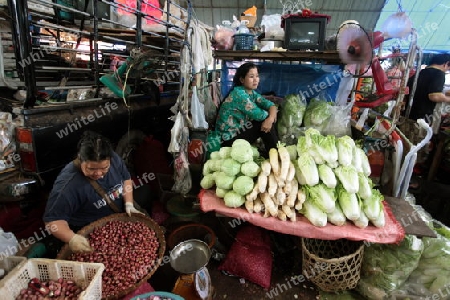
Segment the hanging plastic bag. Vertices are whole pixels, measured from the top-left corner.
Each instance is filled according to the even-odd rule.
[[[408,16],[407,16],[405,12],[398,12],[389,16],[382,25],[381,28],[385,36],[389,38],[405,38],[411,33],[412,29],[412,23]]]
[[[18,252],[19,248],[19,244],[17,239],[13,233],[9,232],[4,232],[2,228],[0,228],[0,253],[1,253],[7,256],[12,256],[14,255]]]
[[[191,114],[192,122],[194,129],[207,129],[208,127],[208,123],[206,122],[204,108],[204,104],[200,102],[200,100],[197,93],[197,88],[195,85],[192,89],[191,108]]]
[[[206,121],[210,124],[214,124],[216,119],[217,115],[218,106],[215,103],[213,99],[212,90],[213,88],[211,84],[207,86],[209,87],[203,89],[204,101],[205,113]]]
[[[171,140],[168,148],[168,152],[172,153],[176,153],[180,152],[180,145],[181,133],[184,126],[184,121],[181,112],[178,112],[174,120],[174,124],[171,130]]]
[[[188,149],[189,129],[185,127],[181,129],[180,138],[180,152],[175,156],[174,165],[175,169],[174,180],[175,182],[173,188],[172,186],[172,191],[184,195],[190,191],[192,187],[192,179],[189,168],[188,156],[187,153]]]

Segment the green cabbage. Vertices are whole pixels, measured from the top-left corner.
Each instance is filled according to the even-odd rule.
[[[221,156],[219,151],[215,151],[210,154],[210,159],[215,160],[221,159]]]
[[[231,154],[231,150],[232,148],[230,147],[224,146],[220,148],[219,152],[220,156],[222,159],[229,158]]]
[[[219,172],[216,176],[215,180],[216,186],[222,189],[231,190],[233,187],[233,183],[235,179],[235,177],[234,176],[230,176],[223,172]]]
[[[259,157],[260,155],[258,148],[254,146],[251,146],[251,147],[253,154],[253,159],[255,159]]]
[[[202,175],[204,175],[204,176],[213,172],[215,171],[211,169],[213,168],[212,167],[213,161],[211,160],[207,160],[204,164],[203,166]]]
[[[209,168],[212,172],[216,171],[220,171],[221,170],[221,166],[223,161],[222,159],[212,159],[214,160],[210,160],[210,163]]]
[[[216,187],[216,191],[215,192],[216,196],[220,198],[224,198],[225,194],[231,190],[227,190]]]
[[[252,178],[248,176],[243,175],[236,178],[236,179],[233,183],[232,187],[234,191],[240,195],[244,196],[251,192],[254,186],[254,182]]]
[[[226,174],[230,176],[236,176],[239,172],[240,174],[241,164],[235,160],[231,158],[227,158],[222,161],[221,168],[220,170]]]
[[[225,194],[224,199],[225,205],[228,207],[236,208],[242,206],[245,202],[245,197],[239,194],[234,191],[230,191]]]
[[[208,189],[212,188],[215,184],[214,178],[213,174],[206,174],[202,179],[200,183],[200,186],[204,189]]]
[[[258,164],[252,161],[248,162],[247,162],[241,165],[241,170],[240,168],[241,173],[245,175],[250,177],[254,177],[258,176],[261,169]]]
[[[231,154],[230,154],[232,158],[240,163],[245,163],[245,162],[253,160],[253,151],[251,146],[249,142],[245,140],[241,139],[238,139],[234,141],[232,145]]]

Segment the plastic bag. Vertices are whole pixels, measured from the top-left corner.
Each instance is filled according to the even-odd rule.
[[[335,135],[336,137],[340,137],[346,135],[351,136],[351,115],[352,103],[345,105],[338,105],[330,107],[331,115],[328,121],[327,125],[323,130],[322,134],[327,135]]]
[[[180,152],[175,155],[174,166],[175,170],[174,175],[174,184],[171,191],[185,195],[190,191],[192,187],[192,179],[189,168],[188,156],[187,155],[188,148],[189,128],[185,127],[181,129],[180,138],[181,141],[180,146]]]
[[[280,137],[281,142],[286,143],[289,138],[293,135],[296,136],[298,135],[298,131],[301,126],[303,122],[303,118],[306,108],[306,99],[300,94],[290,94],[285,97],[285,101],[281,104],[281,108],[279,112],[279,117],[277,123],[277,127],[278,133]]]
[[[407,235],[400,245],[380,244],[372,244],[366,247],[364,251],[364,257],[361,269],[361,278],[356,289],[368,299],[380,299],[380,295],[391,292],[397,289],[406,282],[411,273],[415,270],[419,263],[424,247],[422,241],[414,235]]]
[[[230,50],[233,48],[234,40],[233,35],[234,37],[235,31],[230,27],[218,25],[217,24],[216,29],[216,30],[214,34],[214,47],[218,50]]]
[[[0,253],[1,253],[7,257],[8,256],[12,256],[14,255],[18,252],[19,248],[19,244],[17,239],[13,233],[9,232],[4,232],[2,228],[0,228]]]
[[[261,26],[264,26],[265,30],[265,38],[268,39],[280,40],[284,40],[284,30],[281,26],[281,14],[273,14],[271,15],[263,15],[262,17]]]
[[[192,89],[191,108],[191,115],[193,127],[196,129],[206,129],[208,128],[208,124],[206,121],[205,117],[204,104],[200,102],[199,96],[198,96],[197,92],[197,88],[195,85]]]
[[[312,127],[318,130],[322,133],[325,128],[327,127],[328,121],[332,115],[331,107],[335,103],[327,101],[327,96],[323,92],[316,97],[311,99],[306,109],[304,116],[304,126],[308,128]]]
[[[408,16],[407,16],[405,12],[398,12],[389,16],[381,26],[382,31],[387,37],[392,38],[405,38],[411,33],[412,29],[412,23]]]
[[[168,148],[168,152],[172,153],[176,153],[180,152],[181,147],[180,145],[181,137],[181,133],[184,126],[184,122],[183,115],[179,112],[178,112],[174,119],[174,124],[171,130],[171,140]]]

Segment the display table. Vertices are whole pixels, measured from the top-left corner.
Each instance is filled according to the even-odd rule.
[[[405,231],[403,227],[397,220],[393,214],[388,203],[384,201],[384,209],[386,224],[382,229],[371,225],[363,229],[355,226],[349,220],[345,226],[336,226],[328,223],[325,227],[317,227],[311,224],[307,218],[300,214],[297,215],[297,221],[293,222],[289,221],[282,221],[273,217],[264,218],[262,214],[254,213],[248,213],[245,208],[232,208],[226,207],[222,199],[216,196],[214,190],[201,190],[199,194],[200,204],[201,209],[205,212],[214,211],[225,216],[237,219],[236,226],[240,220],[242,223],[248,222],[266,229],[286,234],[308,238],[315,238],[325,240],[331,240],[344,239],[386,244],[399,243],[405,237]]]

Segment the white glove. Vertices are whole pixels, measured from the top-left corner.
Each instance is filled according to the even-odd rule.
[[[132,213],[136,213],[143,214],[143,213],[139,211],[134,207],[133,203],[129,202],[126,202],[125,205],[125,210],[129,217]]]
[[[88,239],[78,234],[75,234],[71,239],[69,242],[69,248],[74,252],[90,252],[93,250],[90,245]]]

